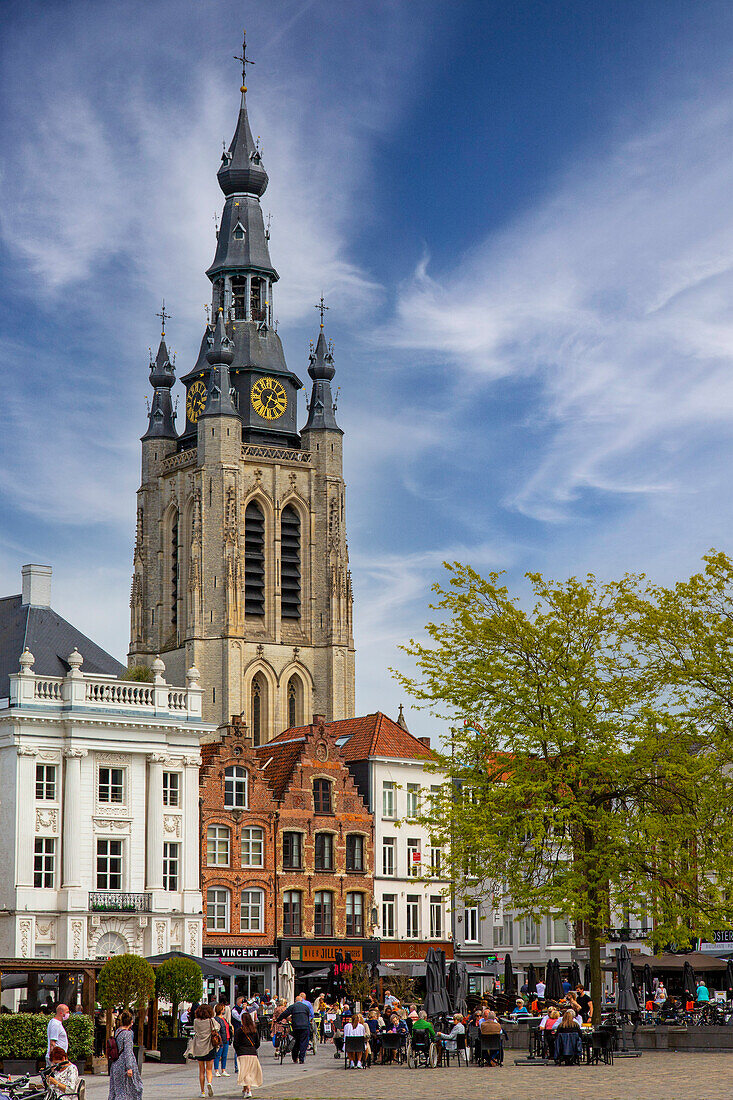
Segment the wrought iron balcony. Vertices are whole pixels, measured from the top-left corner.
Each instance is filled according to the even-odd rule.
[[[110,891],[89,893],[89,910],[97,912],[151,912],[151,893],[127,893]]]

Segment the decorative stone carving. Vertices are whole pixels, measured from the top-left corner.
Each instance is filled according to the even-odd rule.
[[[324,762],[328,760],[328,747],[325,741],[320,741],[316,744],[315,753],[318,760]]]
[[[129,833],[131,828],[131,818],[124,819],[120,818],[116,819],[108,819],[101,817],[94,817],[93,822],[95,829]]]
[[[164,832],[171,836],[180,837],[182,821],[180,815],[165,815],[163,821]]]
[[[22,756],[37,757],[39,754],[39,749],[33,746],[25,745],[16,745],[17,756]]]
[[[200,766],[201,762],[200,756],[196,755],[185,755],[182,759],[183,763],[187,766]]]
[[[155,929],[156,949],[159,955],[165,951],[165,922],[161,921],[157,921],[155,924]]]
[[[85,758],[88,754],[88,750],[86,749],[75,747],[70,748],[63,749],[63,756],[66,758]],[[99,757],[99,759],[108,759],[105,757]],[[125,758],[119,757],[120,760]]]
[[[188,921],[187,926],[188,954],[196,954],[198,943],[198,927],[196,922]]]
[[[31,955],[31,944],[33,924],[32,919],[23,919],[19,920],[20,956],[23,958],[29,958]]]
[[[48,830],[54,833],[58,832],[58,815],[59,813],[57,809],[45,809],[37,808],[35,815],[35,832]]]
[[[72,958],[76,959],[81,957],[82,953],[83,929],[83,924],[82,920],[71,920],[72,936]]]
[[[44,922],[39,918],[36,923],[36,938],[49,943],[55,943],[56,937],[56,922],[52,919]]]
[[[128,763],[129,758],[126,754],[109,752],[107,753],[96,753],[97,761],[101,763],[122,764]],[[86,755],[86,750],[75,750],[75,752],[70,752],[69,755]]]
[[[58,763],[61,759],[61,755],[58,751],[50,750],[40,751],[38,755],[39,760],[55,763]]]

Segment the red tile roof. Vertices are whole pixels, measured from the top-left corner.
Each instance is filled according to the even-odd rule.
[[[340,750],[347,761],[363,760],[372,757],[379,757],[436,760],[436,755],[428,746],[381,712],[325,724],[328,731],[335,739],[348,738]],[[302,726],[286,730],[268,742],[268,746],[305,736],[312,727]]]
[[[271,788],[276,799],[280,800],[290,782],[296,764],[300,758],[302,751],[305,746],[305,738],[301,736],[296,739],[291,738],[285,739],[290,743],[278,745],[275,739],[256,749],[256,754],[260,763],[261,773],[265,778]],[[280,735],[280,739],[284,739],[284,735]]]

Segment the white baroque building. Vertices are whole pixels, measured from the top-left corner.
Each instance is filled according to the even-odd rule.
[[[213,728],[202,722],[202,692],[197,669],[190,668],[184,688],[166,684],[163,661],[154,661],[154,683],[120,681],[115,675],[83,673],[83,656],[76,647],[66,659],[67,675],[51,676],[34,673],[34,654],[26,647],[20,657],[20,671],[8,676],[9,696],[0,699],[0,857],[6,871],[0,879],[0,957],[86,959],[129,951],[149,955],[176,949],[200,955],[202,940],[202,898],[199,879],[199,748],[201,735]]]

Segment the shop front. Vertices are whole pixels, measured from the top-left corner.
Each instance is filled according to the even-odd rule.
[[[326,988],[326,974],[337,960],[337,956],[340,952],[341,962],[348,962],[347,953],[352,963],[362,963],[368,966],[380,963],[380,944],[378,940],[344,940],[282,939],[280,943],[280,958],[282,962],[289,958],[295,972],[296,992],[310,992],[313,980],[317,981],[319,988]]]
[[[238,973],[235,983],[236,996],[242,995],[248,998],[268,990],[274,995],[277,987],[277,975],[278,955],[276,946],[245,947],[211,944],[203,946],[203,957],[214,960],[223,965],[235,968]],[[213,993],[218,992],[212,988],[207,991]]]

